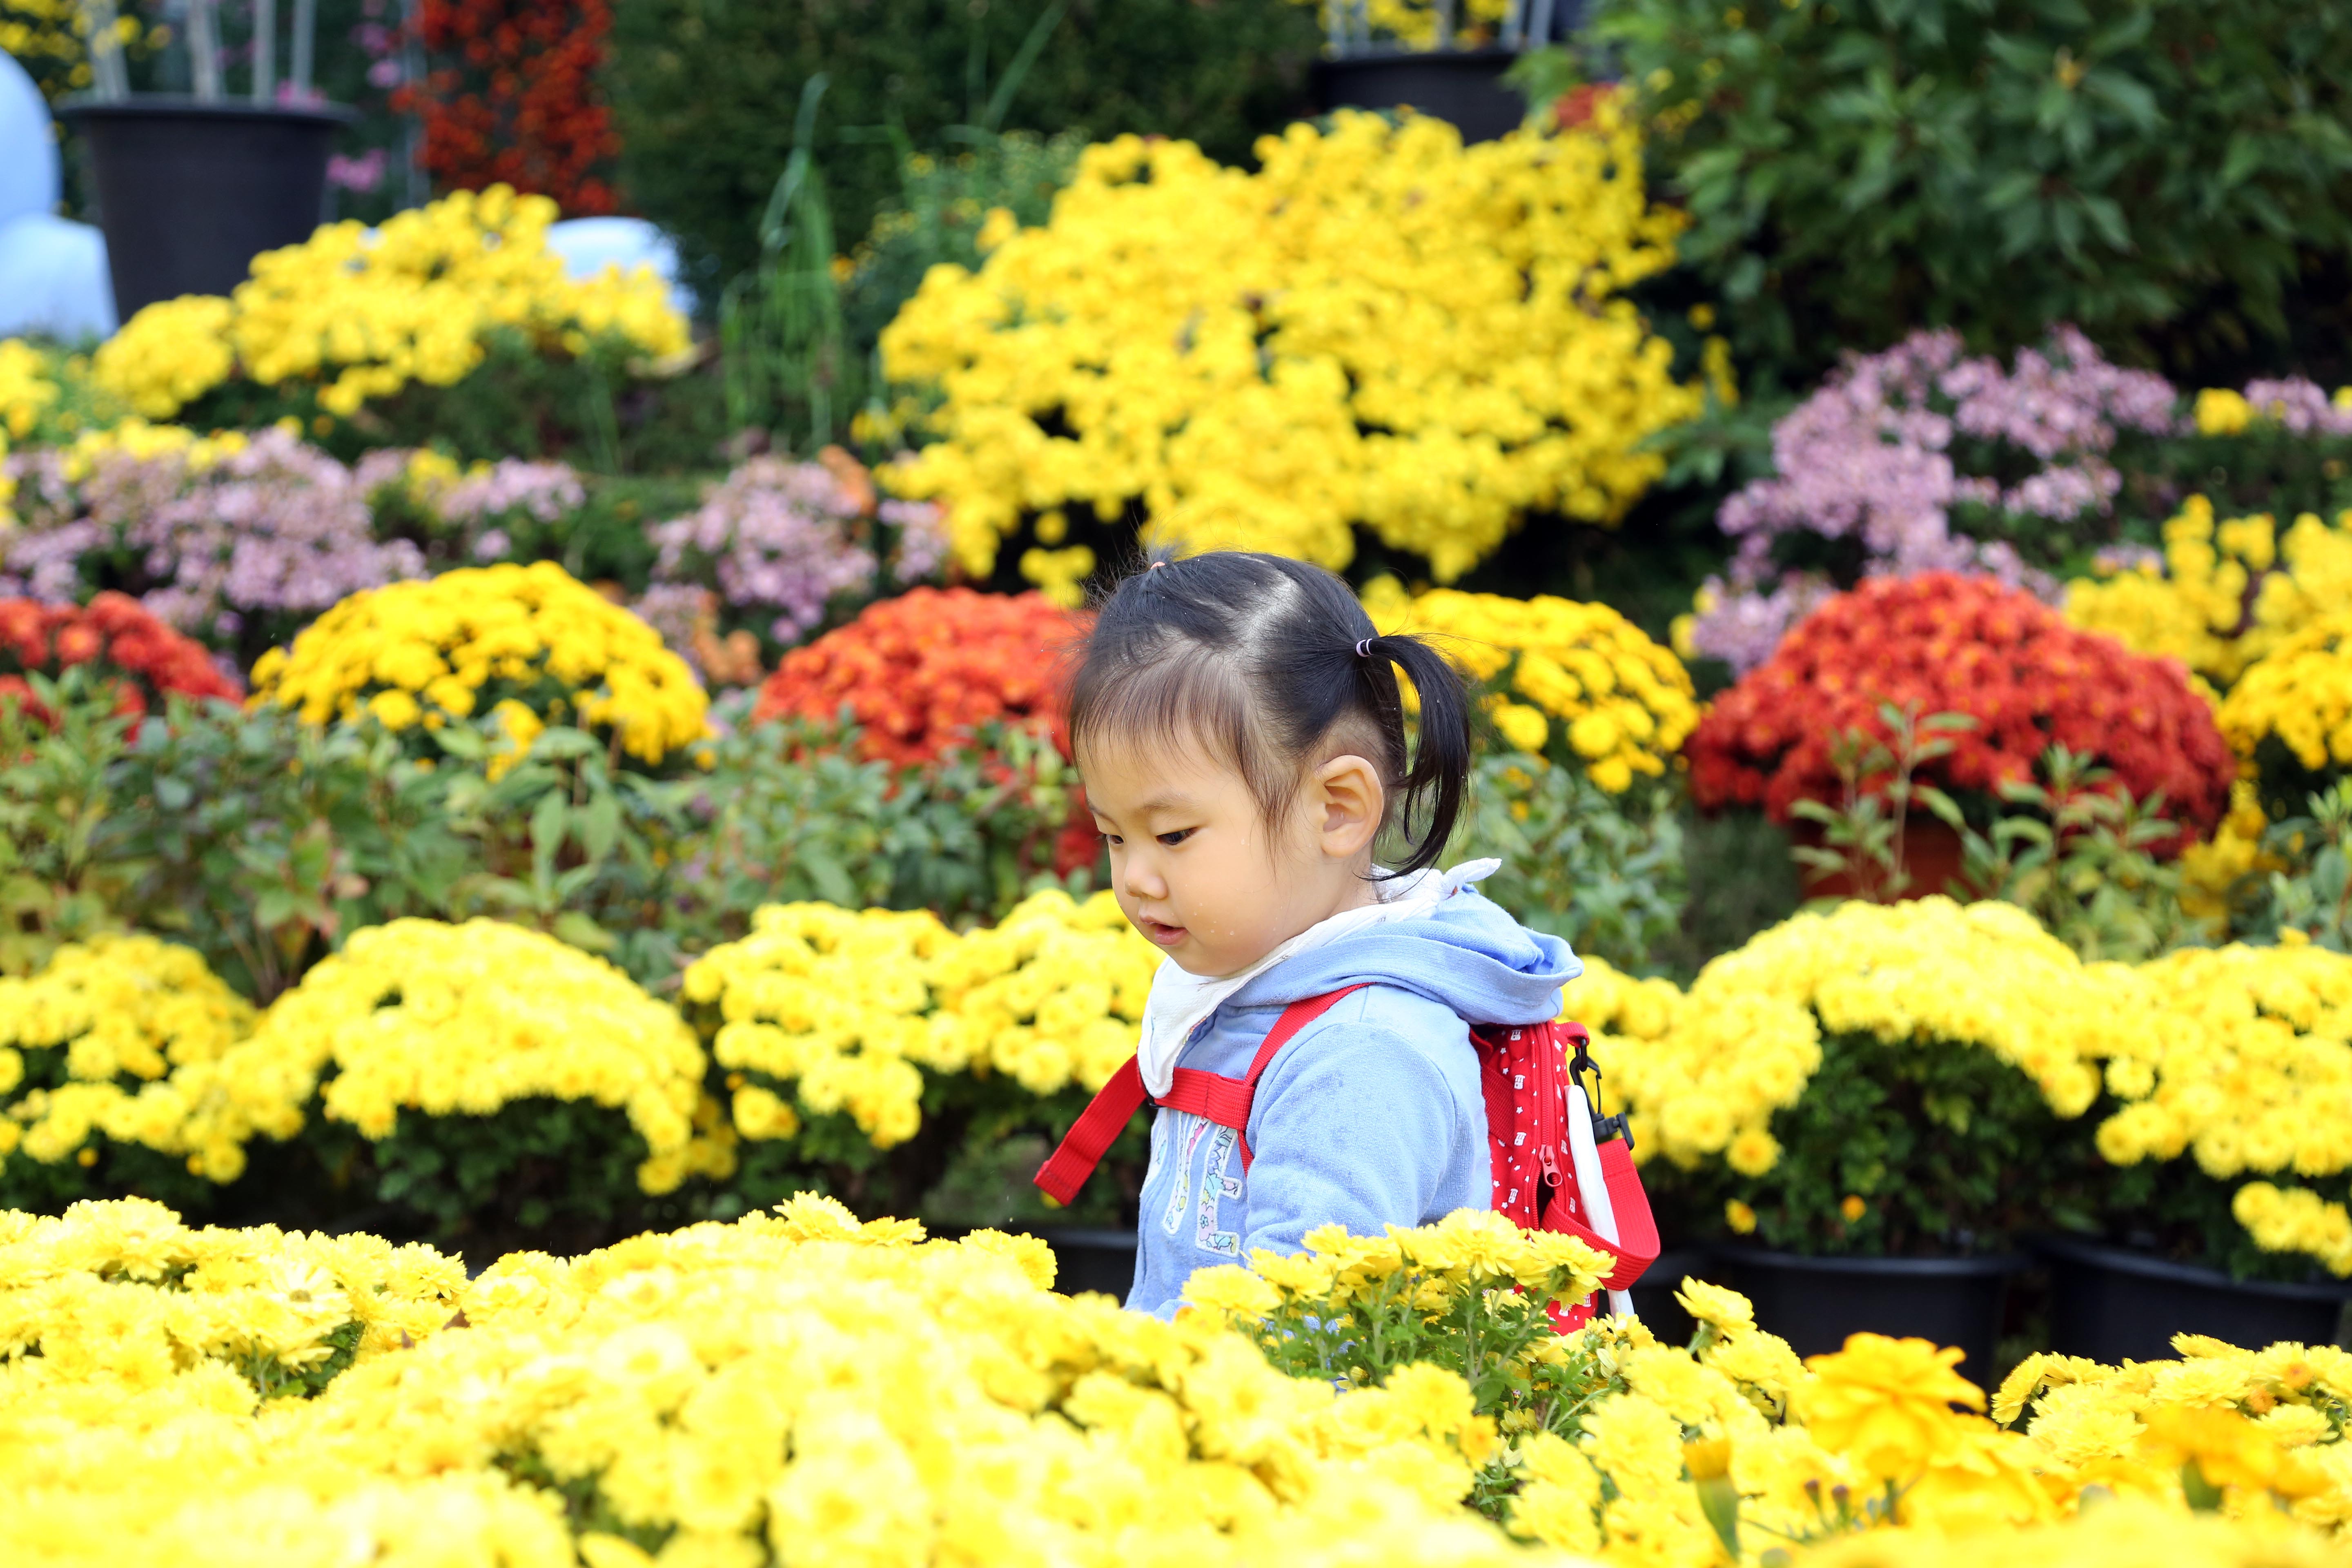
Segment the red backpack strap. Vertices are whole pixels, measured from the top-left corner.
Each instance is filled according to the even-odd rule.
[[[1366,987],[1360,984],[1290,1004],[1263,1041],[1244,1078],[1234,1079],[1195,1069],[1175,1068],[1170,1091],[1157,1101],[1166,1108],[1197,1114],[1220,1126],[1234,1129],[1240,1135],[1239,1147],[1245,1173],[1255,1159],[1245,1133],[1258,1080],[1276,1056],[1292,1038],[1345,997]]]
[[[1138,1061],[1132,1056],[1093,1099],[1034,1179],[1035,1185],[1064,1206],[1070,1204],[1145,1099]]]
[[[1241,1132],[1240,1146],[1245,1172],[1253,1160],[1244,1131],[1254,1101],[1255,1083],[1276,1053],[1302,1029],[1347,995],[1364,987],[1360,985],[1289,1005],[1259,1047],[1244,1078],[1234,1079],[1193,1069],[1176,1068],[1171,1092],[1157,1102],[1168,1108],[1189,1111]],[[1063,1205],[1070,1204],[1146,1098],[1137,1060],[1131,1057],[1097,1093],[1033,1180],[1036,1186]]]

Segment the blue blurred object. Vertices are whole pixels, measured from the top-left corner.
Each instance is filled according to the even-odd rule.
[[[691,316],[696,303],[693,292],[679,282],[679,260],[674,241],[654,225],[639,218],[608,216],[562,220],[551,226],[547,234],[548,247],[563,260],[567,276],[580,279],[594,278],[608,266],[617,266],[625,275],[641,265],[649,267],[668,286],[671,302],[681,314]]]
[[[117,321],[104,237],[96,228],[55,216],[60,190],[58,145],[47,108],[32,79],[13,58],[0,53],[0,337],[37,333],[67,342],[111,335]]]

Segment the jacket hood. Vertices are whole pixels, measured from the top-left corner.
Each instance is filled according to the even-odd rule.
[[[1284,961],[1244,984],[1225,1004],[1232,1008],[1285,1005],[1364,983],[1406,989],[1444,1005],[1472,1026],[1536,1024],[1559,1016],[1561,985],[1582,973],[1583,965],[1562,939],[1529,931],[1482,894],[1466,888],[1444,900],[1430,915],[1371,927]]]

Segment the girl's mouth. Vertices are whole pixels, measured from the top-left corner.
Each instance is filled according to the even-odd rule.
[[[1164,948],[1171,948],[1183,941],[1187,934],[1186,928],[1163,923],[1146,917],[1138,917],[1137,922],[1139,930],[1149,940]]]

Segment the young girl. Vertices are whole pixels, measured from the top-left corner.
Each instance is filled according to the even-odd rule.
[[[1581,965],[1559,939],[1529,931],[1469,887],[1496,862],[1433,868],[1458,818],[1471,760],[1467,693],[1452,666],[1419,638],[1379,635],[1343,581],[1320,568],[1261,553],[1217,552],[1155,563],[1122,583],[1101,607],[1072,685],[1070,736],[1123,911],[1166,954],[1148,1003],[1137,1062],[1147,1095],[1167,1097],[1179,1068],[1240,1078],[1289,1004],[1360,985],[1288,1039],[1259,1077],[1244,1134],[1184,1110],[1156,1110],[1130,1309],[1171,1316],[1194,1269],[1302,1247],[1307,1232],[1328,1223],[1371,1235],[1492,1204],[1486,1113],[1469,1026],[1549,1021]],[[1418,744],[1410,757],[1396,668],[1419,692]],[[1375,846],[1392,829],[1403,851],[1395,868],[1375,866]]]

